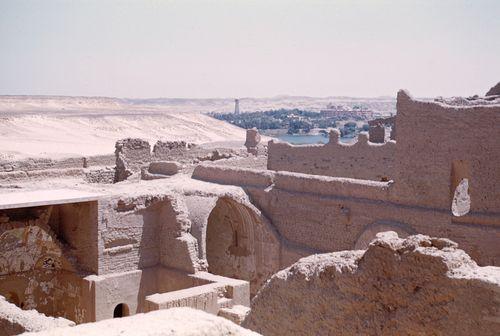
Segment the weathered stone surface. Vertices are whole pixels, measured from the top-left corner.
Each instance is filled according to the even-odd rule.
[[[69,320],[62,318],[58,318],[48,317],[34,310],[23,310],[15,305],[6,301],[4,297],[0,296],[0,336],[18,335],[24,332],[34,332],[53,329],[54,328],[70,326],[74,326],[76,324]]]
[[[173,175],[177,174],[182,167],[179,163],[171,161],[156,161],[150,163],[148,167],[141,168],[141,180],[150,180],[166,178]]]
[[[85,173],[85,181],[89,183],[100,183],[109,184],[114,183],[114,181],[116,173],[115,169],[110,167],[104,167],[106,168],[92,169],[90,170]]]
[[[486,94],[486,96],[500,95],[500,82],[499,82],[489,90]]]
[[[201,161],[214,161],[223,159],[227,159],[233,157],[233,154],[231,153],[222,151],[218,149],[215,149],[209,154],[202,156],[198,157],[198,160]]]
[[[167,160],[171,160],[171,159],[184,154],[191,149],[196,147],[195,143],[190,143],[182,140],[180,141],[164,141],[160,140],[155,143],[153,150],[153,155],[156,159]]]
[[[151,161],[151,151],[149,143],[145,140],[134,138],[126,138],[116,142],[115,147],[116,167],[115,182],[119,182],[125,180],[136,171],[139,171],[141,166]]]
[[[268,146],[268,162],[267,166],[269,170],[298,172],[308,174],[376,180],[389,179],[393,178],[396,163],[394,158],[397,149],[395,142],[388,142],[382,145],[368,142],[365,133],[360,133],[357,142],[353,144],[346,144],[339,141],[340,133],[335,129],[330,132],[329,143],[322,145],[294,145],[282,142],[269,141]]]
[[[133,316],[117,319],[111,319],[89,324],[85,324],[74,327],[62,328],[36,333],[26,334],[36,336],[70,336],[74,335],[99,336],[103,335],[112,336],[120,336],[124,335],[137,336],[167,336],[171,335],[190,336],[202,336],[238,335],[244,336],[259,335],[249,330],[242,328],[226,319],[198,310],[187,308],[172,308],[174,309],[161,310],[144,314],[138,314]]]
[[[248,129],[246,133],[246,137],[245,148],[246,146],[248,152],[253,154],[256,155],[258,154],[257,146],[258,146],[261,140],[261,136],[256,128],[251,128],[253,129]]]
[[[385,127],[382,125],[374,125],[369,127],[369,141],[373,143],[384,143],[385,141]]]
[[[391,140],[396,140],[396,124],[394,123],[391,128],[390,137]]]
[[[179,171],[182,167],[179,163],[171,161],[155,161],[157,162],[152,162],[149,164],[148,171],[153,174],[172,175],[173,175],[179,172]]]
[[[497,335],[500,328],[500,267],[480,267],[463,251],[457,248],[457,244],[449,240],[418,235],[402,239],[394,232],[379,233],[367,250],[345,251],[311,256],[302,259],[290,267],[275,274],[259,292],[252,302],[252,310],[242,325],[266,335],[491,335]]]

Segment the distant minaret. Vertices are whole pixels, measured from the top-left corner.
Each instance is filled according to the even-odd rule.
[[[235,108],[234,112],[235,114],[239,114],[240,113],[239,104],[239,99],[235,99]]]

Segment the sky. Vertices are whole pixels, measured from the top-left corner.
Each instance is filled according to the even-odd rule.
[[[70,95],[142,98],[159,97],[269,97],[277,95],[374,97],[379,96],[394,96],[400,88],[408,89],[415,97],[426,97],[483,94],[500,79],[500,0],[328,0],[283,1],[279,0],[250,1],[236,0],[204,1],[179,0],[135,1],[78,0],[52,1],[0,0],[0,95]]]

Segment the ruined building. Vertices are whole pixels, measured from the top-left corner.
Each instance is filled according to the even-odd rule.
[[[469,314],[470,323],[486,320],[479,330],[498,328],[498,299],[500,252],[500,101],[495,98],[470,100],[466,105],[448,101],[417,101],[404,91],[399,91],[394,123],[398,132],[396,140],[370,142],[367,134],[361,134],[355,144],[338,143],[338,132],[332,131],[328,144],[299,146],[272,141],[268,144],[267,169],[240,168],[231,159],[188,166],[177,165],[169,154],[189,145],[155,146],[162,155],[151,153],[150,144],[139,139],[126,139],[117,143],[115,165],[102,171],[106,183],[90,183],[84,179],[94,158],[88,158],[84,167],[76,167],[77,161],[65,160],[63,166],[51,165],[49,169],[29,170],[30,164],[19,164],[0,174],[4,186],[0,200],[0,295],[17,307],[16,315],[22,316],[22,310],[33,309],[48,316],[66,318],[56,323],[79,324],[176,307],[191,307],[229,319],[259,332],[277,334],[290,318],[298,318],[289,311],[295,305],[299,311],[306,300],[295,299],[280,282],[288,273],[293,280],[289,288],[302,288],[311,270],[317,267],[319,274],[329,267],[327,274],[346,286],[338,293],[342,298],[340,316],[327,304],[313,309],[336,323],[351,314],[355,314],[344,334],[388,332],[395,334],[415,331],[432,333],[453,323],[458,330],[467,319],[447,320],[444,310],[432,310],[432,315],[415,315],[445,321],[422,329],[404,314],[399,324],[390,324],[403,301],[413,304],[407,293],[440,293],[445,286],[450,309],[458,314]],[[365,286],[402,286],[400,281],[409,269],[416,269],[431,282],[422,284],[413,279],[392,298],[381,288],[372,291]],[[352,304],[358,294],[384,303],[384,315],[365,301],[364,312],[376,322],[363,324],[363,317]],[[320,323],[309,330],[338,331],[339,323],[322,330],[323,322],[307,316],[296,324]],[[0,322],[22,331],[22,319],[4,318],[0,313]],[[405,267],[388,275],[376,273],[382,268],[399,264]],[[256,148],[258,135],[251,131],[247,147]],[[469,288],[479,295],[473,300],[464,294]],[[388,234],[385,241],[377,233],[391,230],[399,235]],[[282,301],[288,305],[281,316],[277,307]],[[300,259],[308,256],[347,250],[352,251]],[[447,238],[457,243],[422,236],[416,234]],[[461,287],[464,276],[470,280],[465,290]],[[320,279],[316,282],[326,287],[333,285]],[[379,330],[380,323],[389,323],[387,329]],[[457,275],[458,269],[474,272]],[[482,310],[466,307],[472,303]],[[311,295],[317,295],[314,288],[309,288]]]

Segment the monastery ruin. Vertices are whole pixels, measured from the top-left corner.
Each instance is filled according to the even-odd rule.
[[[399,91],[396,116],[370,123],[370,134],[362,133],[354,144],[340,144],[338,130],[331,131],[329,143],[322,145],[293,145],[272,140],[264,144],[256,129],[248,130],[246,142],[239,150],[221,148],[205,149],[183,141],[151,143],[125,135],[107,155],[71,158],[61,160],[37,159],[0,164],[0,336],[34,332],[38,335],[117,335],[135,325],[139,336],[153,330],[159,335],[183,334],[183,330],[203,330],[212,335],[403,335],[496,335],[500,334],[500,96],[498,91],[485,97],[424,101],[413,99],[407,91]]]

